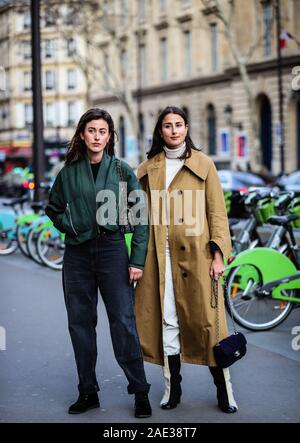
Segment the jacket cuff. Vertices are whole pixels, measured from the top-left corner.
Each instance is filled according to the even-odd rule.
[[[223,254],[220,248],[214,241],[210,241],[210,246],[211,252],[214,256],[214,253],[218,251],[221,252],[222,256]]]
[[[142,270],[144,270],[144,267],[143,266],[130,263],[129,263],[128,267],[132,267]]]

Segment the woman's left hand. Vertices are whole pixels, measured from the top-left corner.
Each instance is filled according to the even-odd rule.
[[[217,280],[224,274],[225,268],[224,264],[222,259],[218,258],[214,258],[212,262],[212,263],[210,271],[210,276],[216,280]]]
[[[132,284],[133,282],[137,282],[142,276],[143,272],[144,271],[138,268],[130,267],[129,268],[129,283]]]

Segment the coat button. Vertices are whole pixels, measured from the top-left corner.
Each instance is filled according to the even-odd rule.
[[[181,246],[180,249],[183,251],[185,251],[186,247],[185,249],[185,246]]]
[[[184,278],[186,278],[188,274],[185,272],[182,273],[182,274]]]

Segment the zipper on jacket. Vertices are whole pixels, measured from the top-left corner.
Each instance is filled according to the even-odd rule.
[[[91,179],[94,191],[95,199],[95,214],[97,214],[97,209],[96,192],[96,187],[92,171],[90,164],[88,164],[88,166],[90,178]],[[100,234],[100,229],[96,219],[96,225],[98,237]]]
[[[78,234],[74,227],[72,219],[71,212],[69,205],[69,203],[67,203],[67,207],[66,208],[69,215],[69,219],[72,229],[74,232],[77,237],[78,235]]]

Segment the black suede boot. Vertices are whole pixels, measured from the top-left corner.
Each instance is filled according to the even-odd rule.
[[[78,399],[75,403],[70,406],[69,410],[69,414],[78,414],[83,413],[90,409],[97,408],[100,406],[99,401],[98,395],[99,394],[96,393],[87,395],[80,394],[78,398]]]
[[[162,409],[171,409],[176,408],[180,401],[182,392],[181,388],[181,384],[182,378],[180,374],[181,365],[180,354],[175,354],[177,355],[165,356],[165,363],[163,368],[165,381],[165,392],[160,404]]]
[[[148,394],[146,392],[142,392],[140,393],[136,393],[135,396],[135,405],[134,410],[135,414],[134,414],[136,418],[147,418],[151,416],[152,415],[152,411],[150,403],[148,398]]]
[[[231,384],[229,370],[228,368],[224,369],[217,367],[208,367],[213,377],[214,383],[217,388],[217,395],[218,405],[221,410],[226,413],[235,413],[238,409],[237,405],[233,396],[232,386]]]

